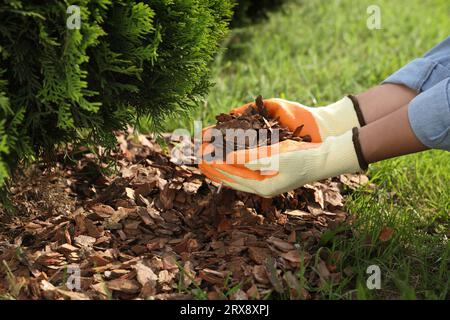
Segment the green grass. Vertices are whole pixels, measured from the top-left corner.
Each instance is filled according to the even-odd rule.
[[[350,239],[333,239],[332,247],[344,253],[343,266],[351,265],[355,271],[357,280],[360,284],[356,297],[381,298],[424,299],[446,299],[450,298],[449,287],[450,245],[448,241],[450,226],[450,153],[430,151],[424,153],[391,160],[374,165],[370,169],[371,179],[377,188],[373,190],[362,189],[352,194],[346,208],[356,218],[354,228],[360,232],[360,236]],[[380,265],[382,274],[382,289],[378,291],[369,291],[364,284],[367,278],[366,267],[372,264]],[[382,227],[390,227],[396,230],[391,241],[383,243],[377,239]],[[345,297],[347,288],[330,292],[330,297],[337,298]],[[367,247],[366,238],[369,234],[372,244]]]
[[[412,59],[421,55],[445,37],[450,29],[450,4],[447,0],[373,1],[347,1],[315,0],[311,1],[293,1],[282,10],[271,14],[268,21],[242,29],[234,30],[225,45],[226,49],[214,62],[214,80],[216,84],[205,103],[193,118],[202,119],[205,124],[213,123],[215,115],[252,100],[260,93],[265,97],[280,97],[298,101],[311,106],[323,105],[337,100],[349,93],[357,93],[375,85]],[[330,299],[360,298],[449,299],[449,272],[450,152],[430,151],[372,165],[370,169],[371,180],[377,187],[373,190],[359,190],[353,194],[347,203],[347,209],[355,219],[353,227],[360,234],[350,239],[336,236],[326,245],[333,251],[342,251],[344,256],[339,267],[352,266],[353,276],[345,277],[341,284],[322,287],[318,293],[320,297]],[[379,265],[382,273],[382,290],[371,290],[366,289],[366,268],[373,263]],[[381,8],[382,30],[370,30],[366,27],[367,7],[375,3]],[[394,228],[396,233],[391,241],[384,243],[377,241],[380,230],[387,226]],[[172,122],[168,127],[189,126],[191,122],[185,119]],[[371,239],[371,245],[367,245],[367,236]]]

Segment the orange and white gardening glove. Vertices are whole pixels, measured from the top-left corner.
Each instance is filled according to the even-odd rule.
[[[326,106],[318,107],[309,107],[299,103],[277,98],[269,99],[264,99],[264,105],[268,111],[270,117],[275,118],[279,117],[279,124],[286,127],[293,133],[297,127],[303,124],[304,126],[301,132],[301,136],[309,135],[312,142],[323,142],[327,137],[340,135],[354,127],[360,127],[365,125],[363,117],[356,97],[349,95],[334,103]],[[232,110],[231,113],[238,114],[242,113],[251,105],[256,105],[252,102]]]
[[[358,136],[358,130],[356,127],[338,136],[328,136],[324,142],[315,143],[299,142],[288,140],[269,146],[264,146],[252,149],[234,151],[228,154],[226,161],[219,160],[203,161],[198,165],[201,171],[212,180],[226,185],[234,189],[259,195],[265,197],[272,197],[281,193],[295,189],[305,184],[315,181],[345,173],[350,173],[365,170],[367,165],[361,152]],[[202,152],[207,155],[211,150],[212,145],[204,145]]]

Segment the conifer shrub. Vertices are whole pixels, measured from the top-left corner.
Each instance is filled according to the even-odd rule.
[[[226,33],[233,6],[233,0],[80,0],[71,2],[59,0],[0,0],[0,185],[19,162],[35,159],[43,155],[51,155],[56,147],[69,142],[87,145],[100,145],[111,149],[115,144],[114,131],[123,129],[143,115],[150,118],[155,130],[160,130],[161,120],[166,116],[190,110],[209,88],[209,63],[218,49],[220,41]],[[80,28],[72,28],[68,21],[76,18],[77,11],[68,11],[69,5],[77,5],[80,12]]]

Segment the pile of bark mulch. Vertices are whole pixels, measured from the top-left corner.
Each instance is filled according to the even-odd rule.
[[[24,299],[177,299],[199,298],[220,299],[261,299],[267,297],[281,297],[295,299],[315,299],[314,290],[328,282],[339,283],[344,273],[351,275],[351,267],[339,267],[341,254],[325,248],[324,236],[335,230],[336,236],[351,237],[350,228],[337,229],[342,223],[348,223],[347,215],[343,210],[343,192],[367,182],[365,175],[346,175],[311,184],[269,200],[223,188],[205,178],[196,167],[180,166],[172,163],[159,146],[144,136],[128,134],[118,136],[121,153],[116,155],[118,170],[114,175],[104,175],[95,162],[93,154],[84,154],[71,163],[61,162],[51,168],[37,167],[17,178],[12,188],[12,201],[18,209],[15,215],[0,211],[0,296]],[[308,286],[301,285],[296,275],[303,268]]]
[[[274,118],[270,117],[269,112],[264,105],[262,96],[258,96],[253,104],[250,104],[241,114],[223,113],[216,116],[217,123],[214,128],[221,131],[223,138],[218,141],[213,138],[212,144],[217,150],[235,151],[245,149],[249,149],[262,146],[269,146],[274,142],[278,142],[286,140],[291,140],[299,142],[311,142],[311,135],[302,135],[302,130],[305,124],[300,124],[294,131],[290,131],[287,127],[282,126],[278,117]],[[249,132],[246,130],[254,130],[254,135],[242,141],[237,140],[235,136],[227,134],[228,129],[239,129]],[[223,159],[226,159],[227,154],[223,153]],[[271,136],[275,134],[276,130],[276,136]]]

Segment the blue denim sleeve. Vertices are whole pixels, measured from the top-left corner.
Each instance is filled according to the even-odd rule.
[[[421,93],[412,100],[408,107],[408,117],[413,131],[419,140],[425,145],[431,148],[442,149],[450,151],[450,78],[446,78],[431,88]]]
[[[446,78],[450,77],[450,37],[447,38],[429,51],[422,58],[418,58],[412,61],[397,71],[382,82],[383,83],[390,83],[403,84],[419,93],[427,90]]]

